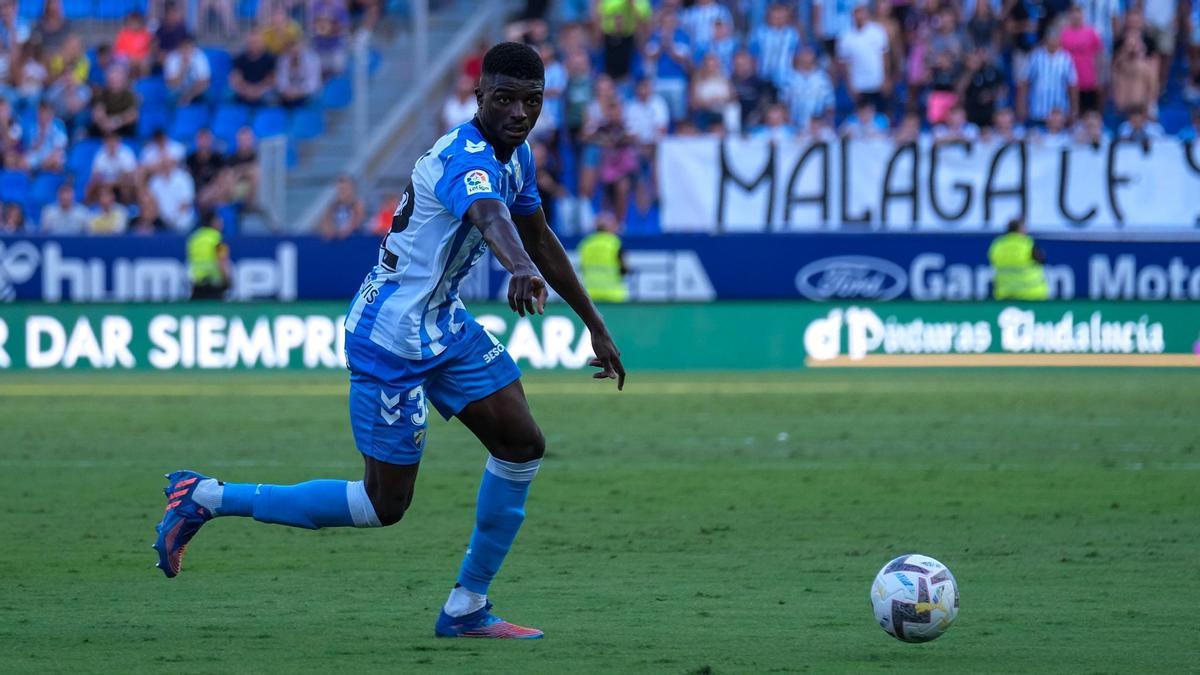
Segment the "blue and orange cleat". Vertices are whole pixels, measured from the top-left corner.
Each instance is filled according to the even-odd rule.
[[[164,516],[156,528],[158,534],[156,542],[152,547],[159,553],[159,561],[157,565],[169,579],[177,576],[181,569],[182,559],[189,542],[204,524],[214,516],[210,510],[197,504],[192,497],[198,483],[209,478],[190,470],[180,470],[166,476],[170,482],[164,490],[167,497],[167,503]]]
[[[435,625],[435,636],[442,637],[484,638],[505,639],[541,639],[544,635],[542,630],[515,625],[491,614],[492,603],[488,602],[482,609],[460,617],[452,617],[442,610]]]

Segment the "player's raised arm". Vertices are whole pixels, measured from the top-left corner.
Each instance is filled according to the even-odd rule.
[[[590,364],[601,369],[594,377],[616,379],[619,389],[623,388],[625,371],[617,348],[602,317],[591,300],[575,272],[560,241],[547,224],[544,213],[540,207],[528,215],[518,215],[513,218],[526,251],[551,287],[568,303],[588,328],[592,338],[593,350],[597,357]]]
[[[546,286],[520,240],[511,215],[505,203],[496,199],[482,199],[471,204],[467,211],[468,219],[482,234],[489,247],[505,269],[512,275],[509,285],[508,298],[510,307],[521,316],[543,313],[547,295]]]

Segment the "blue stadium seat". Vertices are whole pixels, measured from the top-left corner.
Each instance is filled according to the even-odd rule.
[[[133,0],[97,0],[95,10],[93,16],[98,19],[111,20],[119,20],[136,9],[143,12],[145,11],[145,3],[140,3]]]
[[[289,136],[298,140],[306,140],[317,137],[324,132],[324,111],[317,106],[309,105],[293,111]]]
[[[0,173],[0,201],[24,203],[30,188],[30,179],[28,175],[22,172],[5,170]]]
[[[136,93],[141,97],[141,102],[143,106],[158,106],[165,105],[167,101],[168,93],[167,87],[164,79],[156,76],[152,76],[139,79],[134,83],[133,88]]]
[[[207,105],[201,104],[192,104],[176,109],[174,118],[167,134],[174,139],[181,142],[189,142],[201,128],[209,124],[209,111]]]
[[[323,90],[321,103],[323,107],[328,108],[338,109],[346,107],[350,103],[352,96],[352,88],[350,78],[344,75],[340,75],[331,78],[325,85]]]
[[[75,142],[68,151],[66,167],[69,172],[77,176],[90,174],[91,167],[95,156],[101,146],[101,142],[94,139],[86,139]]]
[[[223,224],[223,234],[225,237],[236,236],[240,222],[240,207],[235,204],[227,204],[219,207],[215,210],[217,216],[219,216]]]
[[[93,15],[93,4],[91,0],[62,0],[63,12],[65,17],[69,19],[75,19],[88,18]],[[110,4],[118,4],[113,0],[100,0],[96,9],[97,13],[106,5]]]
[[[289,118],[287,113],[284,109],[277,107],[265,107],[257,111],[254,117],[252,127],[256,136],[262,138],[286,134],[289,126]]]
[[[232,66],[232,58],[229,52],[223,49],[212,47],[205,47],[203,51],[209,60],[210,68],[210,83],[209,96],[211,100],[219,101],[223,99],[228,91],[228,79]]]
[[[20,17],[31,21],[40,18],[42,14],[44,6],[44,0],[19,0],[18,11]]]
[[[240,0],[237,5],[237,12],[239,17],[245,19],[255,19],[258,14],[258,10],[259,0]]]
[[[50,173],[40,172],[33,178],[26,205],[33,211],[39,214],[43,206],[55,201],[58,189],[66,179],[62,173]]]
[[[148,138],[158,129],[167,129],[170,123],[169,112],[165,105],[157,106],[143,105],[140,110],[137,135],[138,139],[144,139]]]
[[[238,129],[248,124],[250,117],[249,110],[244,106],[233,103],[221,103],[216,110],[211,125],[212,130],[215,136],[220,139],[231,139],[235,137]]]
[[[1167,104],[1160,107],[1160,122],[1167,134],[1176,135],[1189,124],[1189,107],[1185,104]]]

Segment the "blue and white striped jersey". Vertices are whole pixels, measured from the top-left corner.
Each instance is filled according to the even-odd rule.
[[[480,199],[502,199],[513,215],[529,215],[540,209],[532,151],[527,142],[515,150],[509,162],[501,163],[473,120],[451,130],[417,161],[409,184],[394,215],[391,231],[382,241],[379,263],[371,270],[354,299],[344,325],[347,331],[366,338],[400,357],[417,360],[435,357],[464,336],[464,325],[473,319],[458,296],[459,285],[486,248],[481,232],[464,218],[469,206]]]

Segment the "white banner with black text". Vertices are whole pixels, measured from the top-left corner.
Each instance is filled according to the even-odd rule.
[[[1034,143],[964,142],[898,144],[888,140],[802,141],[779,143],[743,138],[672,137],[660,143],[658,172],[664,232],[867,231],[987,232],[1001,230],[1007,221],[1023,214],[1035,232],[1115,234],[1170,233],[1200,235],[1200,144],[1167,139],[1149,144],[1127,142],[1049,147]]]

